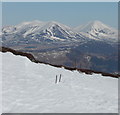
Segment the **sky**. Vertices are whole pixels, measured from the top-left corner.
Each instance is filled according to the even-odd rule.
[[[31,21],[35,20],[46,21],[56,21],[67,25],[71,27],[75,27],[80,25],[85,24],[90,21],[98,20],[102,22],[115,28],[117,28],[118,16],[118,3],[116,2],[3,2],[2,7],[2,22],[3,26],[11,25],[15,25],[25,21]]]

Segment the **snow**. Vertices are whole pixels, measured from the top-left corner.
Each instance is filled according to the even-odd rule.
[[[51,36],[50,35],[50,39],[53,40],[57,40],[64,41],[64,39],[61,39],[57,37]]]
[[[46,23],[42,28],[41,26],[41,31],[46,30],[50,31],[50,34],[51,32],[54,36],[53,29],[53,27],[57,28],[67,39],[68,35],[70,37],[75,37],[76,33],[74,32],[73,31],[71,28],[65,25],[58,22],[52,21],[48,22],[46,22]]]
[[[2,72],[3,79],[2,80],[3,84],[2,89],[3,100],[2,107],[2,111],[6,113],[117,113],[118,111],[118,79],[110,77],[104,77],[99,74],[89,75],[84,74],[77,71],[73,71],[66,70],[63,68],[57,68],[49,65],[41,64],[37,64],[32,62],[25,57],[20,56],[16,56],[11,53],[0,53],[2,55],[3,59],[3,65],[1,66],[1,62],[0,65],[1,68],[2,67]],[[55,84],[55,79],[56,75],[59,77],[61,73],[62,77],[62,81]]]
[[[90,22],[84,25],[76,27],[74,30],[77,30],[75,31],[79,32],[85,36],[90,38],[93,39],[98,40],[111,41],[109,42],[113,41],[111,42],[117,42],[118,41],[117,37],[118,39],[118,34],[117,30],[107,25],[106,25],[99,21],[93,21],[91,22]]]
[[[6,32],[8,35],[12,35],[14,36],[19,35],[19,34],[23,36],[23,38],[27,38],[30,35],[34,36],[34,38],[38,39],[35,37],[41,34],[45,34],[46,33],[46,38],[50,38],[50,36],[56,37],[55,33],[56,34],[58,35],[56,36],[60,39],[64,37],[65,38],[69,41],[69,40],[80,41],[80,39],[87,38],[86,40],[88,39],[99,40],[113,42],[117,42],[118,40],[118,34],[117,30],[107,25],[106,25],[99,21],[93,21],[81,26],[79,26],[75,28],[70,28],[70,27],[65,25],[58,22],[52,21],[46,22],[35,20],[36,21],[27,22],[23,22],[19,24],[14,26],[11,26],[3,27],[2,31],[4,35]],[[61,33],[61,35],[60,35],[57,33]],[[47,33],[45,32],[47,31]],[[58,40],[57,38],[56,40]],[[71,38],[73,39],[70,39]]]
[[[27,22],[23,22],[17,25],[13,26],[5,27],[3,28],[3,32],[6,32],[8,34],[15,34],[12,36],[16,36],[14,35],[19,34],[23,36],[23,38],[25,38],[30,35],[31,35],[35,36],[40,34],[42,33],[46,33],[46,29],[48,31],[47,35],[45,36],[49,38],[50,37],[49,33],[51,33],[51,36],[53,36],[55,40],[55,38],[56,37],[56,39],[57,40],[58,40],[57,37],[55,36],[54,35],[55,33],[53,28],[54,28],[58,29],[56,30],[56,34],[57,32],[60,33],[58,32],[62,33],[62,37],[63,36],[66,38],[72,37],[76,38],[75,35],[76,37],[76,32],[75,32],[69,27],[65,25],[54,21],[46,22],[39,21],[35,20],[36,21]],[[60,37],[59,39],[61,39]]]
[[[15,26],[17,29],[30,28],[28,27],[38,26],[39,25],[40,26],[44,24],[44,22],[36,20],[29,22],[23,22]]]

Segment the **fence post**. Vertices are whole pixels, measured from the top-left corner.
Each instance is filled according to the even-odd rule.
[[[61,79],[62,75],[60,73],[59,82],[61,82]]]
[[[55,83],[57,83],[57,74],[56,76]]]

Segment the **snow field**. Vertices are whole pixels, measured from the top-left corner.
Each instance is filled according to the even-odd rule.
[[[88,75],[74,71],[65,70],[64,68],[58,68],[43,64],[37,64],[32,62],[28,59],[25,57],[20,56],[16,56],[11,53],[0,53],[3,57],[2,62],[3,62],[2,69],[2,80],[3,84],[2,91],[3,100],[2,107],[3,112],[12,113],[117,113],[118,111],[118,79],[109,77],[104,77],[99,74]],[[59,78],[60,74],[62,75],[62,80],[56,84],[55,83],[56,74]]]

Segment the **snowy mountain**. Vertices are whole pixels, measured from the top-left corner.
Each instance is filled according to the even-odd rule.
[[[16,56],[11,53],[1,53],[0,51],[0,55],[2,55],[2,66],[0,62],[0,70],[2,70],[2,93],[3,97],[2,102],[2,112],[5,113],[118,113],[118,79],[109,77],[104,77],[99,74],[88,75],[74,71],[65,70],[64,68],[58,68],[43,64],[37,64],[32,62],[25,57],[20,56]],[[56,74],[58,78],[57,83],[55,83],[56,76]],[[60,82],[59,81],[60,73],[62,77],[62,78]]]
[[[111,42],[117,42],[117,38],[118,38],[117,34],[117,30],[114,29],[106,25],[99,21],[97,21],[91,22],[85,25],[81,26],[79,26],[75,28],[74,29],[69,27],[65,25],[54,21],[48,22],[44,22],[35,20],[35,21],[28,22],[24,22],[20,24],[13,26],[11,26],[3,27],[2,32],[3,43],[8,44],[17,44],[21,41],[23,41],[22,43],[40,42],[50,42],[59,41],[63,42],[74,41],[79,42],[83,41],[96,40]]]
[[[89,69],[97,71],[100,71],[110,73],[118,73],[117,65],[118,61],[118,57],[117,30],[114,29],[106,25],[99,21],[97,21],[91,22],[86,25],[78,27],[74,29],[67,26],[58,22],[53,21],[49,22],[44,22],[35,20],[35,21],[28,22],[24,22],[20,24],[13,26],[11,26],[3,27],[2,32],[2,38],[1,35],[2,41],[2,46],[14,49],[19,51],[31,53],[36,59],[40,61],[45,62],[56,65],[61,65],[69,67],[73,67]],[[75,61],[77,61],[77,63],[75,66]]]
[[[117,30],[116,30],[113,28],[106,25],[99,21],[95,21],[91,22],[88,22],[90,23],[80,26],[76,27],[75,30],[76,31],[80,33],[84,36],[86,36],[88,38],[95,40],[105,41],[110,42],[117,42],[118,41],[118,37]]]
[[[73,40],[77,39],[81,37],[80,34],[79,34],[75,32],[69,27],[60,23],[53,21],[49,22],[33,21],[31,22],[24,22],[20,24],[15,26],[11,26],[5,27],[2,29],[3,34],[3,38],[5,38],[9,36],[10,38],[15,37],[13,38],[19,37],[16,35],[20,35],[19,36],[30,40],[30,39],[35,40],[39,42],[40,41],[58,41]]]

